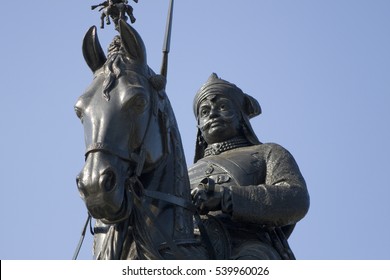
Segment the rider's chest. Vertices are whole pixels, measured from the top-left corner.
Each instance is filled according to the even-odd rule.
[[[211,178],[216,184],[227,185],[257,185],[265,182],[266,172],[266,164],[262,153],[252,147],[246,147],[225,152],[219,155],[209,156],[200,160],[193,166],[189,170],[189,175],[192,187],[196,187],[203,178]]]

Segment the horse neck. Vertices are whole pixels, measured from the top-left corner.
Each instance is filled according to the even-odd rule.
[[[156,99],[163,103],[157,104],[158,108],[154,124],[158,124],[158,129],[152,133],[148,132],[148,136],[146,140],[146,149],[151,149],[154,147],[147,147],[148,143],[160,146],[161,142],[161,157],[158,163],[154,166],[155,168],[143,175],[144,188],[150,190],[166,193],[179,197],[186,200],[190,201],[191,197],[190,192],[190,187],[185,157],[180,135],[174,114],[169,101],[166,97],[162,100]],[[192,213],[179,206],[174,205],[170,205],[170,210],[164,210],[163,213],[157,213],[157,219],[161,219],[163,223],[167,225],[167,230],[174,240],[188,240],[193,238],[193,226]],[[156,140],[156,135],[160,135],[160,140]]]
[[[149,164],[155,167],[153,171],[157,173],[163,169],[163,176],[172,176],[172,178],[176,178],[175,184],[170,189],[164,188],[163,191],[188,199],[190,198],[190,187],[185,156],[182,143],[175,116],[172,109],[169,101],[166,96],[163,100],[155,99],[153,103],[160,102],[156,107],[153,120],[150,123],[149,131],[147,131],[144,143],[144,147],[148,152],[149,156],[154,154],[154,157],[160,159],[156,161],[149,160]],[[169,164],[173,168],[166,169]],[[158,177],[161,177],[157,174],[154,174]]]

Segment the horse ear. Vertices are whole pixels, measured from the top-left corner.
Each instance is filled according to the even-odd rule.
[[[84,38],[83,43],[82,49],[84,58],[86,62],[90,69],[94,72],[99,69],[103,66],[107,59],[105,55],[98,38],[97,33],[96,26],[92,26],[87,32]]]
[[[123,47],[124,48],[131,59],[138,61],[145,64],[147,63],[145,46],[143,41],[141,37],[136,30],[124,21],[123,20],[119,20],[119,32],[120,34]]]

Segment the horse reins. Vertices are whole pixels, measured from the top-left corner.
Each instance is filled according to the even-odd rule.
[[[91,221],[91,216],[88,212],[88,216],[86,221],[82,230],[80,239],[73,256],[72,260],[76,260],[80,251],[82,245],[85,237],[86,231],[86,229],[88,225]]]
[[[142,144],[138,154],[133,152],[129,154],[127,151],[117,147],[113,147],[112,145],[106,143],[100,142],[90,144],[86,149],[85,154],[85,161],[89,154],[93,152],[105,152],[115,156],[125,161],[130,162],[134,162],[136,165],[133,176],[129,178],[129,181],[134,180],[139,181],[139,176],[141,175],[142,171],[145,161],[145,151]],[[72,259],[76,260],[80,251],[83,242],[85,237],[86,229],[88,225],[93,220],[89,212],[88,216],[82,231],[80,239],[75,251],[74,255]],[[149,130],[150,125],[151,121],[151,116],[148,121],[147,127],[141,143],[143,143]],[[91,232],[93,235],[92,227],[90,224]]]
[[[190,201],[174,195],[157,191],[151,191],[144,188],[142,183],[139,179],[142,173],[146,157],[145,150],[142,144],[138,153],[133,152],[129,154],[126,150],[119,148],[103,142],[97,142],[89,145],[86,150],[85,155],[85,160],[91,152],[104,152],[115,156],[127,162],[135,163],[135,168],[132,176],[127,179],[129,191],[131,191],[135,198],[134,202],[138,205],[138,209],[149,218],[156,227],[163,238],[165,239],[168,246],[177,259],[185,259],[171,237],[166,234],[156,217],[149,208],[143,206],[143,201],[142,196],[163,201],[170,204],[184,208],[192,212],[198,225],[201,237],[206,246],[206,248],[211,259],[215,259],[216,255],[212,244],[195,205]],[[84,239],[87,226],[91,221],[91,216],[88,212],[87,220],[83,228],[80,240],[73,257],[74,260],[76,260]],[[144,143],[150,127],[152,116],[150,117],[141,142]],[[139,187],[136,192],[135,186]]]

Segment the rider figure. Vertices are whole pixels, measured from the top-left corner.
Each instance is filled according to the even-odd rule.
[[[106,22],[109,26],[110,22],[110,16],[114,21],[116,25],[119,19],[127,20],[126,13],[130,18],[131,23],[134,23],[136,20],[133,14],[133,7],[130,5],[128,5],[128,0],[109,0],[101,3],[100,4],[91,6],[92,10],[98,8],[96,7],[100,7],[99,12],[103,10],[101,18],[102,21],[101,28],[104,28],[104,19],[106,16]],[[115,16],[114,9],[116,9],[119,15],[120,16]],[[138,3],[138,0],[132,0],[136,3]]]
[[[261,110],[259,103],[252,97],[244,93],[235,85],[219,78],[216,74],[212,74],[209,79],[196,94],[194,101],[194,112],[197,119],[198,132],[195,155],[195,163],[189,170],[193,201],[201,215],[208,214],[217,219],[224,226],[230,237],[231,259],[295,259],[288,245],[287,240],[297,222],[303,218],[308,211],[309,203],[309,197],[304,179],[292,155],[285,149],[279,145],[271,143],[260,143],[251,126],[249,119],[260,114]]]

